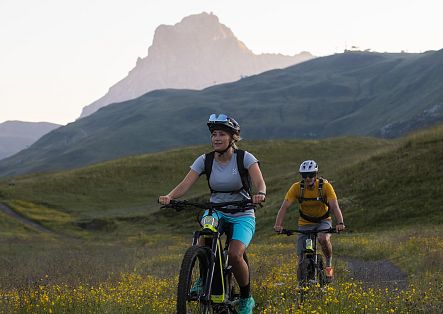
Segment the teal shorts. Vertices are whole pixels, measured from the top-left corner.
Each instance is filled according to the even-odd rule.
[[[219,219],[220,228],[219,229],[221,233],[226,233],[232,240],[236,240],[241,241],[247,248],[251,241],[253,236],[255,232],[255,227],[256,223],[255,221],[255,217],[251,216],[246,216],[234,217],[226,215],[219,211],[213,214]],[[204,215],[205,217],[207,214],[207,210]]]

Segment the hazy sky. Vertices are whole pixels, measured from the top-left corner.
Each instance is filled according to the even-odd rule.
[[[336,53],[352,46],[383,52],[419,52],[443,49],[443,0],[319,0],[315,1],[281,0],[69,0],[0,0],[0,123],[7,120],[44,121],[65,124],[73,121],[79,117],[82,108],[104,95],[111,86],[124,77],[133,68],[138,57],[145,57],[157,26],[161,24],[174,25],[186,16],[203,12],[213,12],[242,41],[255,53],[271,52],[293,55],[302,51],[308,51],[318,56]]]

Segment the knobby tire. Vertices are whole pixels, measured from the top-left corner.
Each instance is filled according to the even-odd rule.
[[[318,282],[319,282],[321,287],[325,286],[328,282],[327,282],[325,270],[323,258],[319,253],[317,257],[318,261]]]
[[[311,258],[307,258],[306,255],[303,260],[299,265],[299,289],[298,300],[299,304],[303,303],[305,298],[305,294],[310,291],[309,290],[305,291],[306,288],[309,288],[310,284],[310,282],[315,280],[315,267],[314,262]]]
[[[302,286],[304,286],[308,285],[310,281],[315,281],[315,266],[313,260],[309,258],[305,257],[304,258],[301,264],[299,265],[300,269],[300,275],[299,282],[300,282]]]
[[[321,255],[317,253],[317,267],[315,264],[314,259],[309,258],[305,257],[301,264],[299,265],[300,269],[299,288],[300,288],[298,298],[299,296],[299,304],[303,303],[307,293],[311,292],[309,289],[314,285],[312,284],[318,283],[322,287],[326,285],[327,283],[323,259]],[[317,275],[316,272],[316,266],[317,268]],[[305,291],[304,289],[309,288]]]
[[[212,308],[210,304],[205,304],[199,301],[199,296],[192,296],[191,298],[190,290],[192,286],[199,277],[202,278],[202,287],[204,287],[207,273],[209,268],[210,254],[209,250],[207,248],[199,246],[191,246],[185,253],[182,262],[180,270],[177,294],[177,313],[181,314],[190,313],[212,313]]]

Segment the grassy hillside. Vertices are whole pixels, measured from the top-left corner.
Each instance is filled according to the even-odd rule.
[[[386,140],[370,138],[338,138],[322,140],[241,142],[241,147],[253,153],[259,158],[268,189],[266,205],[257,212],[258,229],[270,230],[277,211],[285,193],[292,183],[300,179],[297,173],[299,163],[305,159],[312,158],[319,162],[321,174],[333,183],[348,224],[357,229],[367,229],[417,223],[442,223],[440,187],[442,183],[443,125],[436,127],[396,140]],[[24,215],[51,229],[74,235],[97,231],[131,234],[139,230],[156,229],[156,224],[163,221],[174,224],[177,219],[184,220],[181,227],[188,231],[193,225],[194,214],[163,212],[159,215],[154,213],[160,208],[156,201],[158,196],[168,192],[186,175],[189,166],[198,155],[209,150],[210,146],[198,146],[166,152],[136,156],[99,164],[80,169],[62,172],[28,176],[0,181],[0,199]],[[186,198],[208,198],[206,180],[202,177]],[[297,213],[295,205],[288,217],[287,223],[295,225]]]
[[[68,232],[74,232],[73,225],[80,223],[95,223],[101,226],[96,228],[131,233],[136,228],[142,229],[151,227],[149,214],[158,210],[159,206],[156,202],[158,196],[168,192],[186,175],[189,166],[198,155],[210,150],[210,146],[199,146],[179,150],[131,157],[95,165],[76,170],[47,174],[20,177],[0,182],[0,198],[26,216],[31,217],[31,203],[42,210],[60,212],[48,215],[58,222],[51,222],[33,217],[49,228],[54,228]],[[321,172],[332,181],[339,180],[338,171],[344,167],[360,162],[370,155],[389,150],[398,145],[395,141],[367,138],[339,138],[317,141],[282,141],[242,142],[241,147],[253,153],[259,158],[268,187],[268,199],[265,207],[259,211],[267,214],[272,219],[288,187],[299,178],[297,174],[299,163],[306,158],[315,158],[320,164]],[[201,178],[188,197],[208,197],[206,180]],[[56,227],[64,221],[67,228]],[[141,223],[135,227],[134,223]],[[69,220],[64,215],[69,215]]]
[[[348,208],[348,218],[357,227],[364,227],[369,230],[380,227],[393,227],[405,224],[409,225],[424,224],[443,224],[442,208],[443,164],[443,125],[440,126],[410,135],[401,141],[401,145],[383,154],[372,156],[366,160],[340,171],[339,175],[342,179],[337,182],[337,187],[346,196],[345,203]]]
[[[235,117],[242,126],[242,135],[249,140],[282,139],[316,139],[337,136],[367,136],[396,137],[411,131],[443,120],[443,50],[419,54],[400,54],[357,52],[349,52],[315,59],[284,69],[271,71],[245,78],[233,83],[214,86],[201,91],[183,90],[167,90],[153,91],[133,100],[105,107],[92,115],[69,124],[46,135],[28,149],[0,162],[0,176],[9,176],[53,170],[65,170],[126,156],[200,144],[207,141],[207,129],[204,122],[211,112],[225,112]]]

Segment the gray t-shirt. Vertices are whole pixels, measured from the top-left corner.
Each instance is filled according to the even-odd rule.
[[[242,189],[242,182],[237,167],[237,154],[233,154],[232,158],[228,163],[224,164],[219,163],[215,158],[214,160],[210,177],[210,186],[215,191],[236,191]],[[245,192],[233,193],[215,193],[217,192],[211,194],[210,201],[216,203],[235,201],[240,201],[245,199]],[[204,173],[204,167],[205,153],[196,159],[190,168],[199,174]],[[259,161],[249,152],[245,151],[244,160],[244,165],[245,169],[249,169],[253,164]],[[254,216],[254,210],[248,210],[246,211],[233,214],[225,213],[226,215],[233,216],[242,216],[246,215],[250,216]]]

